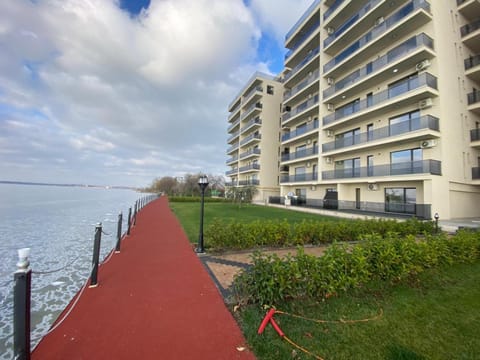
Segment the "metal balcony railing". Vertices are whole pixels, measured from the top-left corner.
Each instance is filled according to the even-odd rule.
[[[430,12],[430,4],[425,0],[412,0],[405,6],[385,20],[385,21],[366,34],[349,46],[337,56],[324,65],[323,72],[326,73],[344,60],[360,50],[368,44],[379,37],[404,19],[412,13],[420,9],[423,9]]]
[[[391,100],[406,94],[424,86],[427,86],[434,89],[437,89],[437,78],[429,73],[421,73],[422,74],[409,78],[402,82],[396,83],[388,89],[376,94],[369,98],[343,106],[331,114],[324,117],[323,120],[323,125],[327,125],[338,121],[346,117],[353,115],[370,107],[372,107],[391,101]]]
[[[320,73],[318,69],[316,71],[311,74],[306,76],[302,81],[291,89],[284,92],[284,102],[291,98],[297,94],[302,90],[311,84],[319,79],[319,77]]]
[[[242,172],[248,171],[251,170],[260,170],[260,165],[258,164],[250,164],[239,168],[239,171]]]
[[[319,103],[319,98],[318,94],[312,98],[302,103],[289,112],[283,115],[282,118],[282,122],[285,122],[291,118],[315,106]]]
[[[301,150],[291,153],[283,153],[281,157],[281,161],[283,162],[300,159],[312,156],[318,154],[318,146],[314,146],[312,147]]]
[[[480,28],[480,19],[478,19],[470,23],[465,25],[460,28],[461,36],[464,37],[477,30]]]
[[[238,182],[238,185],[241,186],[256,186],[260,185],[260,181],[255,179],[251,179],[249,180],[242,180]]]
[[[375,177],[396,176],[400,175],[423,174],[441,175],[441,162],[436,160],[424,160],[420,161],[414,161],[399,163],[356,168],[339,169],[328,171],[322,171],[322,180],[344,179],[357,178]]]
[[[476,56],[472,56],[464,60],[465,71],[466,70],[470,70],[469,69],[477,66],[480,65],[480,55],[474,55]]]
[[[315,129],[318,129],[319,125],[319,121],[316,118],[313,122],[305,126],[299,127],[298,127],[294,130],[282,135],[282,139],[281,137],[282,142],[295,138],[302,135]]]
[[[364,132],[354,136],[338,138],[331,142],[326,143],[322,145],[322,151],[326,152],[363,144],[377,140],[384,139],[424,129],[428,129],[436,131],[439,131],[439,119],[430,115],[420,117],[411,119],[401,123],[376,129],[370,132]]]
[[[425,46],[433,50],[433,39],[423,33],[412,37],[388,52],[386,54],[361,68],[353,72],[344,78],[338,81],[332,86],[326,89],[323,93],[323,98],[326,99],[343,89],[348,87],[381,70],[401,58],[406,56],[410,53],[423,46]]]
[[[480,141],[480,128],[475,128],[477,129],[472,129],[470,132],[471,141]]]
[[[475,103],[480,102],[480,91],[476,90],[471,93],[470,92],[467,96],[468,101],[468,105],[471,105]]]
[[[257,148],[255,149],[251,149],[247,151],[240,154],[240,159],[243,159],[251,155],[259,155],[261,154],[261,150]]]
[[[244,145],[249,142],[253,140],[261,140],[261,134],[252,134],[244,138],[240,143],[240,145]]]
[[[292,175],[282,175],[280,178],[280,183],[284,183],[305,182],[309,182],[318,180],[318,175],[317,171],[312,173],[308,173]]]

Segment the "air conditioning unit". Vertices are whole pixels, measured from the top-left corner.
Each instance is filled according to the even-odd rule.
[[[327,28],[326,30],[328,35],[332,35],[335,31],[336,30],[332,27],[327,27]]]
[[[326,164],[331,164],[333,163],[333,159],[330,157],[326,157],[325,160]]]
[[[334,135],[334,131],[332,130],[326,130],[326,136],[329,137],[333,137]]]
[[[333,85],[334,83],[334,79],[330,77],[328,77],[327,80],[327,84],[329,85]]]
[[[327,110],[330,111],[334,111],[334,105],[332,103],[328,103],[327,106]]]
[[[423,140],[425,141],[421,141],[420,146],[423,149],[427,148],[431,148],[437,145],[435,140]]]
[[[369,183],[368,186],[368,190],[373,191],[377,191],[379,189],[378,184],[374,183]]]
[[[423,61],[416,64],[416,69],[417,71],[421,71],[427,69],[430,65],[431,64],[429,60],[427,59],[423,60]]]
[[[384,22],[384,18],[381,16],[382,17],[378,17],[375,21],[375,26],[378,26]]]
[[[431,98],[427,98],[420,101],[419,101],[418,105],[420,109],[423,109],[431,107],[433,104],[433,102]]]

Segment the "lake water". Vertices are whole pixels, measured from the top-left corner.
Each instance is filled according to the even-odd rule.
[[[26,247],[31,248],[30,263],[32,271],[31,327],[32,349],[49,329],[52,323],[73,297],[81,288],[90,275],[95,227],[101,221],[103,228],[100,259],[104,259],[115,245],[119,212],[123,213],[124,222],[122,228],[126,232],[128,211],[143,194],[129,190],[71,187],[0,184],[0,360],[13,359],[13,277],[18,259],[17,250]],[[47,274],[39,273],[57,269],[63,270]]]

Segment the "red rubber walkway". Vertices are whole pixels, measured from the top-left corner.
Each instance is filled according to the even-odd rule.
[[[74,309],[61,325],[42,340],[32,353],[32,359],[173,359],[256,359],[248,348],[240,352],[238,348],[247,348],[245,340],[237,324],[225,305],[219,292],[192,248],[178,221],[169,209],[168,200],[163,196],[144,207],[138,214],[136,225],[122,243],[121,253],[113,255],[110,261],[99,268],[97,288],[86,288]]]

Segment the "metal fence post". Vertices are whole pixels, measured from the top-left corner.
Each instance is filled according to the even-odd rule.
[[[122,231],[122,227],[123,215],[121,211],[118,216],[117,231],[117,241],[116,245],[115,252],[118,253],[120,252],[121,244]]]
[[[127,235],[130,235],[131,225],[131,221],[132,209],[130,206],[128,216],[128,222]]]
[[[102,225],[100,222],[99,224],[97,224],[95,229],[94,246],[93,251],[92,266],[91,278],[90,287],[96,287],[97,285],[98,268],[99,264],[100,248],[101,241]]]
[[[16,264],[18,268],[14,275],[14,315],[13,319],[14,331],[14,360],[30,360],[30,316],[31,294],[31,270],[29,267],[29,259],[30,249],[28,248],[18,249],[18,254],[19,260]]]
[[[135,204],[134,209],[133,224],[134,225],[136,225],[136,221],[138,209],[138,201],[136,201]]]

